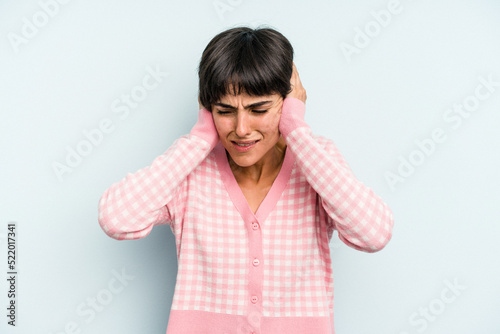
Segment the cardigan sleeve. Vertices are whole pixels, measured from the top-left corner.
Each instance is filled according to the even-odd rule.
[[[337,229],[340,238],[346,245],[357,250],[371,253],[383,249],[392,237],[393,215],[387,204],[368,187],[356,178],[349,166],[333,142],[328,140],[326,145],[322,144],[312,135],[310,127],[304,122],[305,104],[297,98],[288,97],[284,100],[279,128],[301,171],[304,175],[308,182],[319,195],[323,208],[334,224],[333,228]]]
[[[207,109],[200,109],[198,115],[198,121],[192,129],[190,133],[179,138],[162,154],[153,160],[150,166],[141,169],[133,173],[129,173],[121,180],[111,185],[102,195],[98,204],[98,220],[101,227],[107,235],[117,240],[142,238],[149,234],[154,225],[170,224],[171,218],[171,213],[167,204],[174,198],[176,189],[186,178],[207,156],[219,140],[211,114]]]

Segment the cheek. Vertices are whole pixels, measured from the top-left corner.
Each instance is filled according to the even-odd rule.
[[[214,119],[214,124],[220,138],[225,137],[226,134],[229,133],[232,125],[228,119],[226,118],[218,117],[216,116],[212,119]]]
[[[269,135],[270,134],[274,134],[279,132],[278,129],[280,118],[280,114],[277,113],[275,114],[266,115],[269,116],[261,123],[263,124],[262,129],[264,131]]]

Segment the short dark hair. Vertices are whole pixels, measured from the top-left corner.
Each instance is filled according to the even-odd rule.
[[[210,111],[213,105],[232,90],[235,96],[243,92],[253,96],[270,95],[276,93],[280,94],[284,99],[291,90],[290,83],[293,67],[293,47],[286,37],[274,29],[266,27],[253,29],[248,27],[237,27],[229,29],[218,34],[207,45],[202,55],[198,69],[199,81],[199,98],[202,105]]]

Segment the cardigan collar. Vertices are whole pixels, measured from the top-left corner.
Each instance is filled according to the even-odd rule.
[[[229,196],[245,222],[251,222],[257,220],[261,226],[269,214],[273,210],[289,182],[294,161],[293,155],[291,153],[288,146],[286,147],[284,160],[279,172],[266,196],[254,215],[244,195],[235,178],[228,161],[225,149],[220,140],[214,149],[216,163],[223,182]]]

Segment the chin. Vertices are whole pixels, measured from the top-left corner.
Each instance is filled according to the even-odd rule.
[[[250,157],[236,157],[229,153],[230,156],[234,163],[240,167],[249,167],[255,164],[256,162],[256,160]]]

